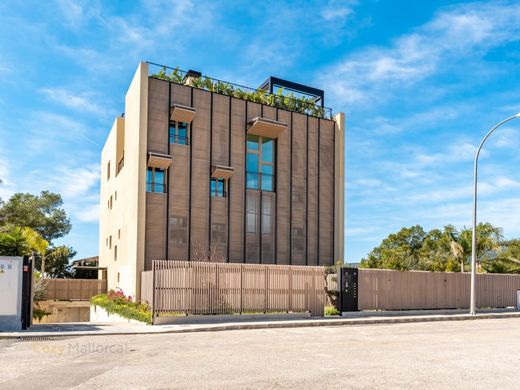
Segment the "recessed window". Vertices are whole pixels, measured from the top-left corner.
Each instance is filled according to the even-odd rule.
[[[169,137],[170,143],[185,145],[188,145],[189,135],[189,129],[190,125],[188,123],[184,122],[170,121],[169,130]]]
[[[109,203],[109,209],[112,209],[113,205],[113,198],[114,197],[110,196]]]
[[[210,193],[212,197],[225,197],[226,195],[226,184],[224,179],[215,178],[211,178],[210,185]]]
[[[122,230],[118,229],[118,239],[122,238],[121,237],[121,231]]]
[[[271,234],[272,230],[272,200],[270,197],[264,196],[262,199],[262,218],[261,223],[262,225],[261,230],[262,234]]]
[[[116,244],[114,247],[114,261],[117,261],[118,250],[118,246]]]
[[[112,247],[112,236],[109,236],[109,249],[113,248]]]
[[[107,166],[107,182],[110,178],[110,161],[108,161]]]
[[[170,237],[172,241],[176,244],[187,244],[187,218],[184,216],[172,216],[170,219],[170,223],[171,227],[170,232]]]
[[[165,170],[157,168],[148,167],[147,174],[147,192],[153,192],[164,193],[166,192],[165,175]]]
[[[117,191],[115,191],[114,198],[115,201],[117,201]]]
[[[117,281],[119,284],[120,280],[120,274],[121,273],[117,272]]]
[[[247,135],[247,156],[246,161],[247,175],[246,180],[248,189],[252,189],[266,191],[274,191],[274,179],[275,175],[274,168],[274,140],[269,138],[260,137],[255,135]]]

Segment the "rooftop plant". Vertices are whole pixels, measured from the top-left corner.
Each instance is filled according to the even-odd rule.
[[[279,89],[275,95],[259,89],[249,91],[238,86],[218,80],[212,79],[206,76],[191,79],[191,86],[201,89],[213,92],[275,107],[287,110],[324,118],[326,116],[326,112],[324,108],[316,104],[312,98],[308,98],[304,96],[296,96],[292,93],[284,94],[283,87]],[[186,80],[179,68],[175,68],[169,73],[168,67],[163,67],[160,71],[151,75],[151,77],[181,84],[186,84]]]

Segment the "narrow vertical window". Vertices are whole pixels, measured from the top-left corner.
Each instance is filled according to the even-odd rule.
[[[185,145],[188,145],[189,135],[189,130],[190,124],[183,122],[171,121],[169,127],[169,137],[170,143]]]
[[[248,135],[247,140],[246,173],[246,184],[248,189],[267,191],[274,192],[274,165],[275,167],[274,158],[274,140],[253,135]]]
[[[166,179],[165,170],[157,168],[149,167],[148,166],[147,173],[146,192],[153,192],[166,193]]]
[[[226,189],[225,181],[224,179],[216,178],[211,178],[210,185],[210,193],[212,197],[226,197],[226,192],[225,187]]]
[[[256,233],[257,231],[257,206],[256,197],[247,197],[247,233]]]
[[[110,161],[108,161],[107,166],[107,182],[110,178]]]
[[[117,261],[118,250],[118,246],[116,244],[114,247],[114,261]]]

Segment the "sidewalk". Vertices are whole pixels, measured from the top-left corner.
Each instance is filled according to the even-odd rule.
[[[471,316],[465,311],[432,311],[366,312],[345,313],[344,317],[335,317],[281,320],[269,320],[253,319],[216,322],[218,316],[208,316],[208,322],[201,321],[200,316],[194,324],[154,325],[156,326],[125,323],[108,323],[104,324],[90,323],[36,324],[26,331],[6,332],[0,332],[0,339],[22,339],[45,340],[50,338],[63,337],[92,336],[175,333],[206,332],[232,330],[303,327],[373,325],[384,324],[473,320],[511,318],[520,318],[520,312],[513,309],[480,311],[476,316]]]

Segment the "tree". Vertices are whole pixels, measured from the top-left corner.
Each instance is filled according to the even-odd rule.
[[[494,259],[486,259],[482,261],[482,267],[486,272],[493,273],[520,273],[520,239],[515,239],[504,243],[502,249]]]
[[[66,214],[65,210],[61,207],[63,203],[61,196],[57,194],[47,191],[42,191],[39,196],[26,193],[16,193],[7,201],[0,205],[0,224],[7,225],[11,225],[31,228],[36,231],[46,240],[50,243],[55,239],[63,236],[69,233],[71,226],[70,221]]]
[[[419,263],[420,253],[426,234],[423,228],[418,225],[407,228],[402,228],[398,233],[392,234],[382,241],[381,245],[375,248],[369,253],[367,258],[361,261],[361,266],[368,268],[377,268],[401,270],[408,270],[421,269]]]
[[[70,269],[69,261],[76,255],[76,251],[71,247],[63,245],[55,247],[49,248],[44,259],[41,255],[36,257],[35,268],[44,273],[46,277],[55,278],[60,278],[71,277],[74,272]],[[45,273],[41,271],[45,269]]]
[[[24,233],[24,229],[20,227],[8,227],[0,231],[0,256],[22,256],[31,254],[31,248],[26,236]]]
[[[471,257],[471,229],[465,228],[458,232],[454,226],[450,225],[445,226],[443,230],[433,229],[426,233],[421,226],[417,225],[409,228],[403,228],[397,233],[391,234],[377,247],[372,250],[365,259],[361,260],[361,267],[404,270],[447,271],[451,272],[458,271],[463,272]],[[481,223],[477,226],[478,244],[477,249],[478,265],[482,264],[495,257],[501,247],[502,239],[502,230],[488,223]]]

